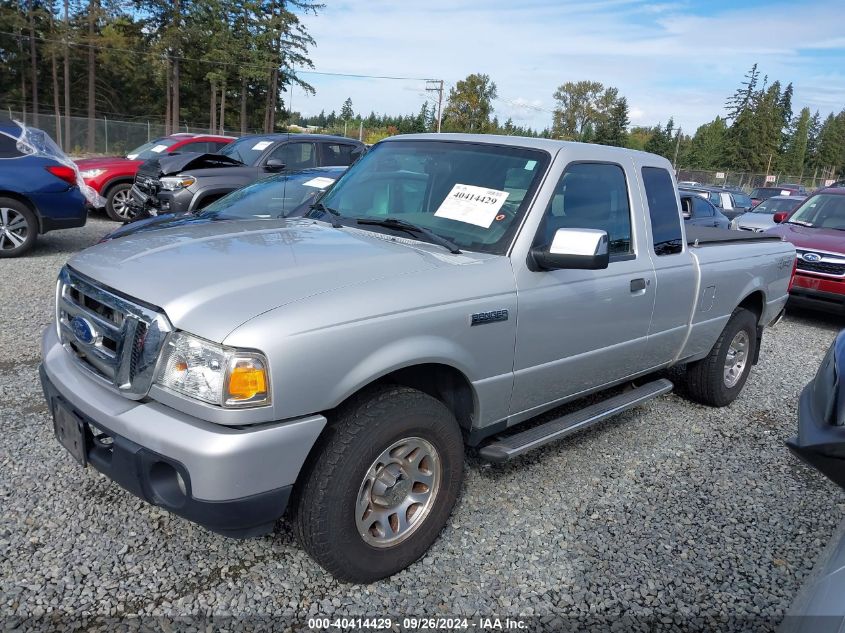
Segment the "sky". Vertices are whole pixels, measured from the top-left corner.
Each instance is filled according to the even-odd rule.
[[[301,18],[317,44],[309,50],[315,71],[413,78],[400,80],[350,78],[300,73],[316,90],[314,97],[295,87],[291,101],[291,109],[310,115],[337,110],[348,96],[356,113],[416,113],[426,99],[435,100],[437,95],[425,92],[425,78],[445,80],[447,89],[470,73],[487,73],[497,86],[496,116],[540,130],[551,125],[555,88],[568,81],[595,80],[617,88],[628,100],[632,125],[652,125],[672,118],[688,133],[724,111],[724,104],[755,61],[763,76],[795,84],[794,111],[806,105],[825,114],[845,108],[845,34],[841,1],[826,0],[781,2],[709,0],[635,2],[628,0],[426,0],[370,0],[363,2],[325,0],[324,10]]]

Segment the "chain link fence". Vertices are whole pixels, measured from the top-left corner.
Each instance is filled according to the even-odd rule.
[[[774,186],[778,184],[799,184],[811,190],[831,184],[835,181],[831,174],[818,170],[812,173],[791,174],[779,173],[756,173],[736,171],[717,171],[682,169],[677,169],[677,180],[697,183],[703,185],[733,187],[738,187],[748,192],[757,187]]]
[[[6,111],[12,120],[17,120],[41,129],[58,142],[60,135],[62,139],[61,146],[66,153],[76,157],[87,154],[124,155],[133,149],[154,139],[165,135],[165,125],[160,121],[155,120],[133,121],[113,120],[106,117],[97,117],[94,121],[94,152],[89,152],[87,147],[88,117],[70,116],[70,134],[68,139],[64,139],[65,125],[65,117],[60,117],[61,134],[58,134],[56,116],[52,114],[39,113],[36,125],[32,113],[27,113],[25,119],[19,111],[8,109]],[[183,124],[175,132],[183,132],[205,134],[209,133],[209,128]],[[228,130],[228,134],[237,135]]]

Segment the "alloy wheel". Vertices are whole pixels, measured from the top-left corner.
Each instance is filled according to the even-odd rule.
[[[29,234],[29,226],[25,216],[17,210],[11,208],[3,207],[0,210],[0,250],[9,251],[15,250],[21,247],[26,241]]]

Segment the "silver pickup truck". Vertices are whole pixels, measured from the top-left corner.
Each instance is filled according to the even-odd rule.
[[[796,257],[792,245],[757,234],[713,229],[686,234],[671,165],[661,157],[624,149],[528,138],[442,134],[397,137],[381,142],[339,179],[302,218],[208,219],[105,241],[73,257],[60,273],[56,290],[56,323],[44,332],[41,377],[58,439],[82,465],[89,464],[146,501],[226,535],[242,537],[270,532],[287,507],[301,545],[328,571],[342,579],[365,583],[397,572],[426,552],[446,522],[460,489],[466,445],[491,462],[504,462],[671,390],[672,383],[654,373],[672,366],[686,366],[684,393],[704,404],[723,407],[736,399],[757,359],[763,329],[782,314]],[[590,402],[544,424],[517,427],[543,412],[591,394]]]

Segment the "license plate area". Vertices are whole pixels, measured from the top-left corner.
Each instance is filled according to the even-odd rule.
[[[87,441],[85,423],[60,400],[56,400],[53,414],[55,435],[59,441],[71,454],[78,463],[84,466],[87,464]]]

